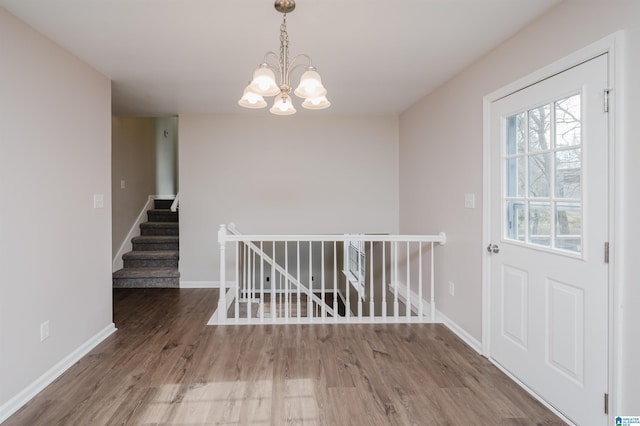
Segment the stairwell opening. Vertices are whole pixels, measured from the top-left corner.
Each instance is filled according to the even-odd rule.
[[[119,117],[113,116],[112,121],[112,233],[113,287],[179,287],[179,235],[178,212],[172,212],[170,208],[178,192],[178,117]]]

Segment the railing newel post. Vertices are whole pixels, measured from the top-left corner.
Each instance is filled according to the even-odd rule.
[[[431,287],[430,291],[431,291],[430,297],[431,313],[431,321],[434,322],[436,321],[436,317],[435,294],[435,274],[434,269],[435,271],[434,254],[434,244],[435,243],[431,242],[430,276],[431,284],[430,282]]]
[[[218,233],[218,239],[220,251],[220,290],[218,308],[218,319],[222,322],[226,322],[227,317],[226,306],[226,242],[227,230],[225,224],[221,224]]]

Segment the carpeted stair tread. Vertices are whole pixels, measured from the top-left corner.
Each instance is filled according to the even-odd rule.
[[[125,253],[122,257],[123,260],[138,259],[179,259],[179,251],[171,250],[158,250],[156,251],[133,251]]]
[[[157,209],[170,209],[170,208],[174,201],[173,199],[155,199],[154,202],[154,208]]]
[[[158,235],[171,236],[175,236],[179,235],[179,226],[178,222],[145,222],[140,224],[141,235],[146,236]]]
[[[141,229],[142,228],[178,228],[180,223],[176,222],[160,222],[154,221],[152,222],[144,222],[140,224]]]
[[[122,256],[123,262],[123,268],[113,273],[113,288],[180,288],[180,273],[178,268],[179,256],[179,219],[178,212],[173,212],[169,209],[174,200],[168,200],[156,199],[152,209],[147,210],[148,222],[140,223],[140,235],[131,239],[133,251],[126,253]]]
[[[147,217],[150,222],[178,222],[179,220],[178,216],[178,212],[173,212],[168,209],[151,209],[147,211]]]
[[[169,278],[180,278],[180,272],[175,268],[123,268],[113,273],[113,279],[146,279]]]
[[[179,236],[158,236],[155,235],[151,236],[138,236],[131,239],[132,243],[158,244],[169,243],[175,243],[179,242]]]

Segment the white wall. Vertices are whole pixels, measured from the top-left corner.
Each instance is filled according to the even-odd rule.
[[[178,173],[177,169],[178,165],[178,117],[159,117],[155,119],[156,132],[155,134],[156,150],[156,195],[176,195],[178,188]]]
[[[156,119],[152,118],[130,117],[112,117],[112,124],[111,170],[112,200],[112,257],[116,255],[141,211],[147,202],[149,195],[155,195],[157,186],[156,177],[157,173],[156,146]],[[121,181],[126,183],[122,189]]]
[[[0,401],[0,419],[9,401],[55,365],[90,339],[112,325],[111,248],[110,132],[111,128],[110,81],[0,8],[0,169]],[[50,337],[40,343],[40,323],[50,320]],[[104,209],[93,209],[93,194],[104,194]]]
[[[179,122],[180,222],[180,269],[182,282],[218,280],[218,258],[217,231],[219,224],[235,222],[239,230],[245,234],[292,233],[393,233],[398,231],[398,123],[396,117],[336,117],[327,115],[282,117],[273,116],[265,111],[263,115],[249,113],[235,116],[181,116]]]
[[[492,92],[604,37],[619,30],[626,30],[626,103],[625,107],[626,133],[625,173],[623,214],[630,218],[626,223],[626,239],[614,248],[616,261],[623,264],[623,275],[617,278],[618,289],[624,294],[622,355],[623,379],[620,393],[622,413],[640,413],[640,363],[640,337],[638,326],[640,322],[640,291],[638,272],[635,267],[639,253],[635,243],[640,237],[640,222],[631,219],[640,208],[639,186],[640,170],[636,165],[640,158],[640,121],[640,83],[636,77],[640,74],[640,1],[616,0],[603,2],[567,0],[556,7],[492,52],[407,110],[400,118],[400,230],[404,233],[422,232],[433,228],[446,230],[448,238],[447,245],[439,250],[437,274],[439,307],[449,317],[477,339],[481,339],[481,289],[483,245],[482,238],[482,194],[483,96]],[[476,210],[464,209],[465,192],[476,193]],[[447,295],[446,287],[448,280],[456,284],[455,298]]]

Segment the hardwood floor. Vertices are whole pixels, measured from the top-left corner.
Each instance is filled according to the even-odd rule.
[[[564,423],[441,325],[297,325],[275,326],[206,326],[217,302],[217,289],[116,289],[114,293],[114,319],[118,330],[3,424],[10,425],[147,425],[151,424],[194,425],[280,425],[284,424],[355,425],[553,425]]]

